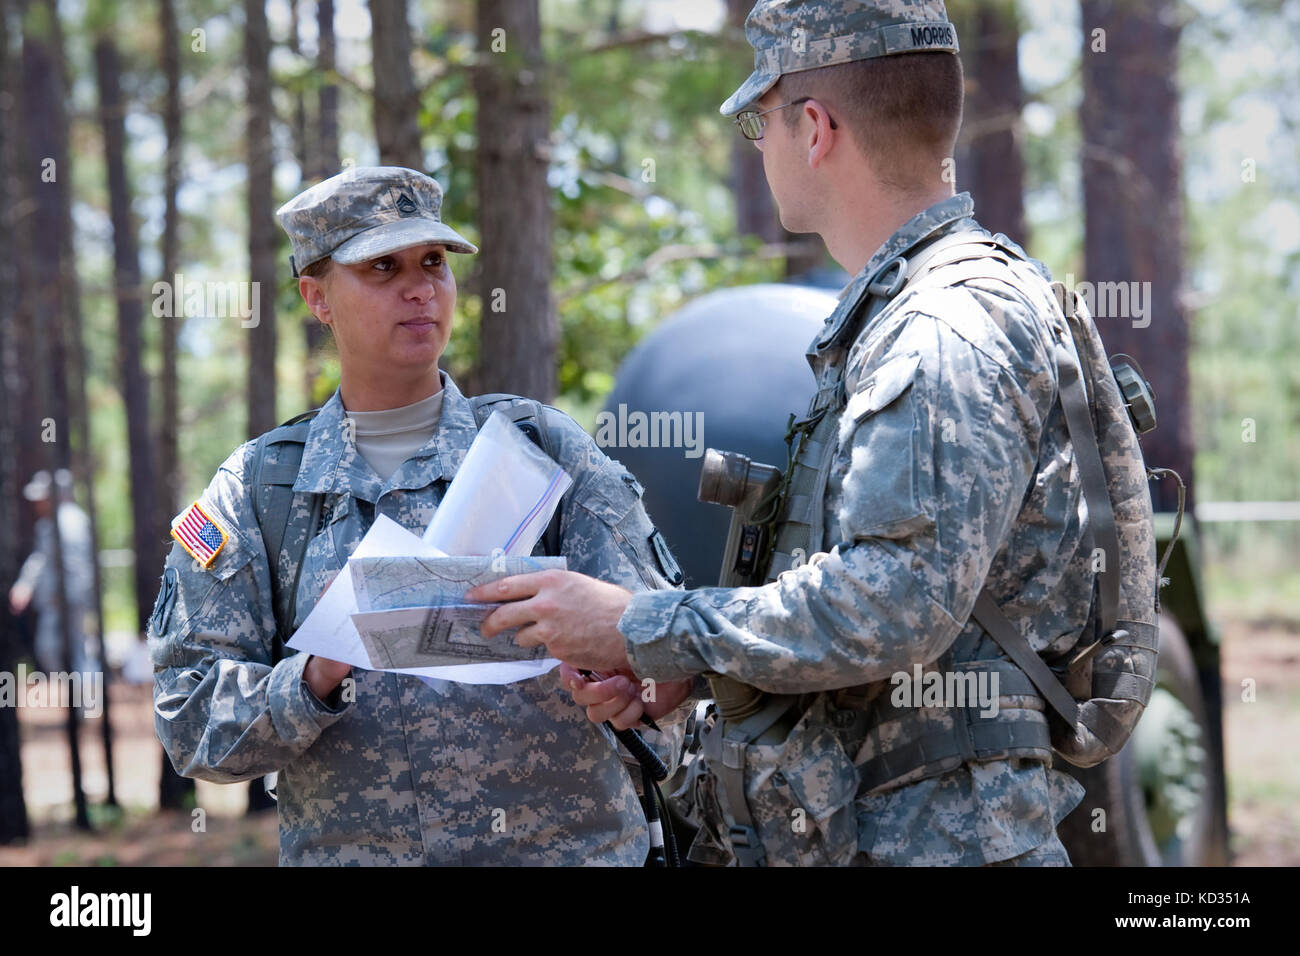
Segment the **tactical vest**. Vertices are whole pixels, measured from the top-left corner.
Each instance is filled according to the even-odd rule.
[[[747,576],[724,561],[722,587],[767,583],[823,548],[826,492],[846,400],[844,378],[848,351],[857,335],[901,292],[977,279],[1013,280],[1020,290],[1043,290],[1041,309],[1053,317],[1060,398],[1087,504],[1094,544],[1105,556],[1104,572],[1097,575],[1089,624],[1066,659],[1050,668],[983,590],[971,615],[1010,659],[974,659],[976,639],[961,638],[927,670],[997,673],[999,696],[1037,697],[1046,702],[1043,711],[999,708],[993,717],[980,716],[977,708],[894,707],[880,683],[830,692],[832,728],[858,767],[860,797],[945,773],[967,762],[1022,758],[1050,761],[1054,750],[1075,765],[1089,767],[1116,753],[1127,740],[1153,689],[1157,651],[1155,542],[1147,477],[1129,407],[1151,398],[1139,376],[1117,383],[1092,320],[1077,298],[1067,317],[1019,247],[1004,237],[966,231],[944,236],[921,247],[910,261],[899,256],[884,264],[865,286],[856,307],[840,310],[808,353],[819,385],[806,418],[788,426],[789,457],[782,481],[748,519],[766,554]],[[744,749],[752,743],[780,743],[816,695],[772,695],[719,675],[708,675],[721,718],[702,734],[702,752],[716,778],[734,855],[741,866],[764,861],[744,795]],[[733,519],[732,539],[740,538],[738,513]]]

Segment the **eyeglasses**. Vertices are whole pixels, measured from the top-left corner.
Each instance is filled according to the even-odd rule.
[[[785,104],[762,111],[744,110],[737,114],[733,121],[747,140],[754,141],[761,139],[767,122],[763,117],[767,114],[809,101],[814,97],[805,96]],[[837,129],[836,122],[827,115],[832,129]]]

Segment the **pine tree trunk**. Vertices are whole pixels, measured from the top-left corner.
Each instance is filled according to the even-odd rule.
[[[263,0],[245,0],[246,22],[245,47],[248,111],[247,138],[250,277],[259,311],[256,325],[247,328],[249,351],[248,380],[248,437],[256,436],[276,426],[276,324],[275,307],[276,277],[275,258],[277,226],[273,218],[272,143],[272,109],[269,67],[270,41]]]
[[[164,228],[162,240],[163,280],[171,285],[180,269],[180,220],[177,196],[180,187],[183,138],[180,86],[181,82],[180,47],[182,40],[178,27],[174,0],[160,0],[162,66],[167,85],[163,120],[166,148],[164,167]],[[159,442],[159,495],[164,527],[180,509],[178,357],[178,320],[172,315],[161,316],[160,342],[162,358]],[[179,777],[166,754],[160,750],[159,804],[161,809],[181,809],[195,790],[195,780]]]
[[[334,25],[334,0],[319,0],[317,8],[318,50],[317,65],[318,71],[323,79],[319,94],[319,119],[318,126],[319,144],[315,154],[315,163],[310,173],[313,179],[324,179],[340,171],[340,155],[338,119],[339,87],[332,79],[336,68],[336,45]]]
[[[420,140],[419,118],[419,99],[411,69],[411,33],[407,16],[407,0],[370,0],[372,27],[372,56],[374,79],[374,117],[381,164],[401,166],[423,171],[424,161]]]
[[[821,266],[825,258],[822,242],[815,235],[790,233],[780,222],[779,212],[767,183],[761,152],[735,129],[731,152],[731,185],[736,205],[737,234],[742,237],[754,236],[766,243],[787,243],[793,250],[785,256],[784,274],[787,278],[802,277]],[[745,20],[753,6],[752,0],[727,0],[727,20],[730,39],[745,50],[745,61],[749,60],[750,48],[742,39]]]
[[[177,195],[180,187],[183,134],[180,91],[181,71],[179,52],[180,36],[176,17],[175,0],[160,0],[162,66],[166,82],[163,122],[166,145],[164,168],[164,227],[162,239],[162,281],[171,284],[180,267],[180,223]],[[179,409],[177,351],[177,319],[165,313],[160,319],[160,340],[162,364],[160,383],[161,402],[158,449],[160,509],[164,528],[180,509],[180,486],[178,444]]]
[[[735,198],[737,231],[739,237],[755,236],[766,242],[781,242],[789,235],[781,227],[773,198],[767,185],[761,152],[733,127],[731,155],[731,186]],[[752,0],[727,0],[727,23],[729,43],[738,47],[744,46],[747,55],[750,47],[742,41],[744,22],[753,5]]]
[[[309,154],[304,176],[315,183],[340,172],[338,116],[339,89],[337,84],[331,81],[336,68],[336,50],[333,0],[319,0],[316,10],[318,38],[317,69],[322,79],[319,95],[319,109],[316,144]],[[306,361],[304,367],[304,409],[318,404],[314,391],[321,367],[320,353],[327,340],[326,328],[308,311],[303,320]]]
[[[293,110],[291,129],[294,155],[299,165],[301,178],[306,178],[309,149],[307,127],[305,94],[300,89],[292,92]],[[294,56],[301,56],[301,47],[299,25],[299,0],[289,0],[290,26],[288,45]]]
[[[249,112],[248,135],[249,189],[249,240],[251,277],[261,304],[260,324],[250,329],[249,400],[249,438],[258,435],[277,425],[275,367],[276,348],[275,305],[276,274],[275,269],[276,225],[273,218],[273,196],[271,136],[272,117],[271,84],[269,69],[270,41],[263,0],[246,0],[247,21],[246,46]],[[273,805],[259,787],[250,788],[248,811],[255,812]]]
[[[77,310],[77,287],[69,281],[75,275],[71,229],[71,171],[69,159],[63,41],[55,0],[29,4],[23,11],[22,98],[26,152],[23,168],[42,171],[40,176],[19,177],[26,186],[32,215],[21,235],[30,236],[30,265],[21,270],[23,306],[41,328],[26,359],[33,362],[39,420],[20,425],[39,434],[52,422],[53,440],[39,442],[44,467],[52,471],[71,467],[72,424],[66,374],[69,367],[68,328]],[[87,805],[82,785],[76,707],[68,707],[67,738],[73,782],[76,826],[90,829]],[[57,604],[63,628],[64,666],[70,670],[72,653],[57,516],[54,517],[54,565]]]
[[[957,169],[959,188],[971,192],[978,221],[994,233],[1002,232],[1021,244],[1028,241],[1023,200],[1025,172],[1022,123],[1023,95],[1019,73],[1018,48],[1020,33],[1016,4],[1007,0],[979,5],[978,11],[969,11],[959,28],[963,64],[966,68],[967,99]]]
[[[477,100],[477,181],[481,243],[478,284],[483,303],[480,324],[480,358],[475,380],[477,390],[513,392],[549,402],[555,395],[559,327],[551,292],[551,214],[547,173],[550,122],[537,0],[484,0],[477,5],[477,65],[473,74]]]
[[[1189,331],[1183,300],[1183,237],[1177,77],[1179,32],[1177,0],[1150,0],[1141,4],[1108,0],[1081,0],[1084,94],[1081,117],[1083,137],[1082,165],[1086,234],[1084,279],[1093,286],[1096,320],[1108,353],[1126,352],[1137,359],[1148,376],[1157,402],[1158,428],[1142,440],[1147,464],[1175,468],[1188,484],[1188,507],[1195,494],[1188,363]],[[1174,510],[1177,491],[1170,481],[1151,484],[1156,510]],[[1120,282],[1120,287],[1097,285]]]
[[[106,34],[95,42],[94,53],[100,100],[99,116],[105,145],[110,214],[113,230],[114,269],[118,331],[118,365],[126,415],[134,552],[134,589],[137,630],[143,630],[158,591],[158,581],[168,548],[164,529],[157,527],[157,495],[149,422],[149,388],[143,365],[142,319],[145,308],[141,293],[141,277],[135,227],[131,211],[131,192],[126,170],[124,109],[120,89],[120,64],[115,42]]]
[[[21,396],[28,388],[26,366],[17,347],[18,283],[15,203],[14,172],[14,134],[17,102],[13,97],[0,98],[0,525],[12,531],[0,538],[0,670],[13,673],[22,647],[20,623],[10,612],[7,594],[17,575],[25,545],[31,544],[30,527],[19,491],[27,477],[20,472]],[[0,709],[0,845],[27,839],[29,828],[22,786],[21,745],[16,707],[4,707]],[[18,88],[10,51],[11,0],[0,0],[0,86],[7,91]],[[19,533],[25,525],[28,534]]]

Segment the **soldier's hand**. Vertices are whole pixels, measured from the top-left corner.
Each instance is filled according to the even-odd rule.
[[[302,677],[318,700],[325,702],[351,670],[351,665],[314,655],[308,660]]]
[[[550,655],[581,668],[609,671],[628,666],[624,638],[617,629],[617,624],[633,595],[627,589],[571,571],[549,570],[509,577],[478,586],[466,593],[467,600],[481,602],[507,601],[484,620],[480,633],[490,639],[506,629],[519,628],[515,642],[521,647],[545,645]]]
[[[15,584],[11,589],[9,593],[9,602],[11,612],[15,615],[19,615],[23,613],[29,605],[32,594],[32,589],[28,586],[24,584]]]
[[[643,714],[655,719],[662,717],[680,705],[690,693],[693,683],[691,679],[655,682],[648,689],[631,669],[620,669],[604,680],[593,680],[566,664],[560,666],[560,679],[569,690],[575,702],[585,707],[589,719],[597,724],[607,720],[618,730],[635,727]]]

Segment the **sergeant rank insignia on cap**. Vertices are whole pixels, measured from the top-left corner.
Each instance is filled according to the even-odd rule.
[[[209,568],[228,540],[228,534],[215,520],[208,515],[196,501],[172,521],[171,534],[204,569]]]

